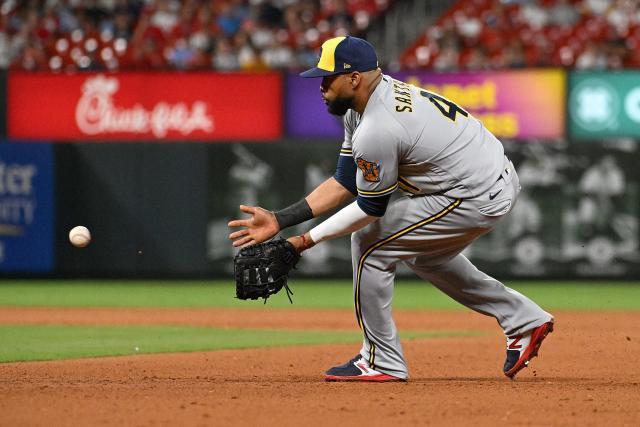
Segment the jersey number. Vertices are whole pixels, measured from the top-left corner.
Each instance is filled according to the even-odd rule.
[[[463,109],[456,104],[444,98],[432,93],[423,90],[419,93],[425,97],[446,117],[453,121],[457,120],[456,119],[456,114],[459,113],[468,118],[468,113]]]

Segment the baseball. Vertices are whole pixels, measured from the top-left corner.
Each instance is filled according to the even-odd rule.
[[[85,247],[90,243],[91,239],[91,235],[89,230],[84,226],[76,226],[70,230],[69,235],[69,239],[71,243],[75,246],[80,248]]]

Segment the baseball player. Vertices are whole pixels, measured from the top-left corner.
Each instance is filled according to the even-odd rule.
[[[408,379],[408,371],[391,310],[396,265],[403,262],[418,275],[463,305],[496,319],[507,338],[507,354],[503,369],[505,375],[512,378],[535,357],[543,340],[553,328],[553,317],[528,298],[477,269],[461,252],[476,239],[489,231],[512,209],[520,190],[519,180],[512,163],[505,156],[502,144],[473,116],[446,98],[394,79],[381,73],[373,46],[365,40],[354,37],[335,37],[323,43],[317,66],[300,74],[306,78],[321,78],[320,92],[329,112],[343,117],[345,132],[335,175],[320,185],[304,199],[280,211],[272,212],[259,207],[241,206],[242,211],[251,215],[248,219],[232,220],[228,226],[243,228],[230,234],[234,247],[259,243],[269,239],[285,228],[324,214],[340,206],[346,206],[305,234],[287,239],[300,252],[324,241],[351,234],[354,303],[357,321],[365,336],[359,354],[344,364],[328,369],[325,378],[329,381],[402,381]]]

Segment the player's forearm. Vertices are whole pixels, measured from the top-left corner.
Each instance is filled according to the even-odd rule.
[[[354,197],[350,192],[332,177],[321,184],[311,193],[305,198],[284,209],[274,212],[274,215],[280,230],[304,222],[321,215],[343,204]]]
[[[330,177],[306,197],[306,200],[312,210],[314,217],[318,217],[343,205],[354,198],[354,197],[346,188],[336,181],[335,177]]]
[[[314,245],[323,241],[334,239],[354,232],[376,221],[379,217],[369,215],[362,210],[356,202],[350,204],[308,232],[308,237],[310,237],[309,246]]]

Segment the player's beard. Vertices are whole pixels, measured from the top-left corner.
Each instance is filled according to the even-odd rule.
[[[327,105],[328,109],[328,112],[334,115],[339,116],[344,116],[348,110],[353,108],[353,98],[338,97],[332,101],[329,101]]]

